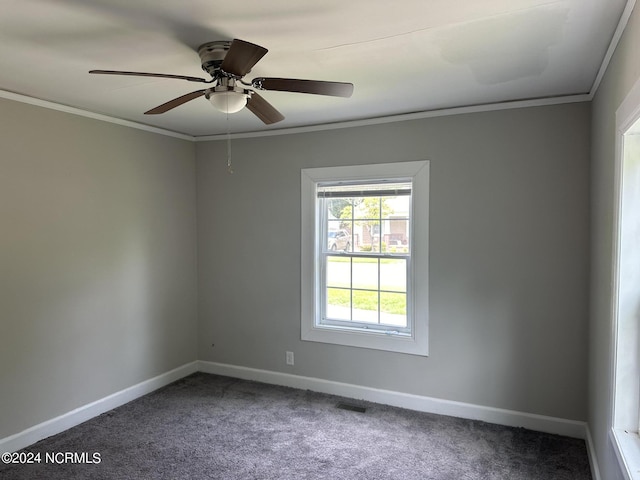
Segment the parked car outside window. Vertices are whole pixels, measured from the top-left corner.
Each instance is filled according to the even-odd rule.
[[[341,230],[330,232],[328,234],[328,243],[327,247],[329,250],[336,251],[340,250],[345,251],[350,251],[351,247],[351,234],[347,230],[341,229]]]

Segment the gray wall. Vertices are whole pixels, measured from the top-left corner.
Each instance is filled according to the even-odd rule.
[[[587,352],[589,245],[589,144],[590,104],[583,103],[452,116],[330,131],[233,140],[234,175],[226,174],[226,143],[221,140],[197,144],[199,276],[199,359],[208,360],[570,419],[587,420]],[[300,168],[416,160],[431,160],[430,261],[430,354],[429,358],[300,341]],[[285,350],[295,351],[295,367],[285,366]]]
[[[196,359],[196,281],[195,148],[193,143],[7,100],[0,100],[0,366],[0,439]]]
[[[198,358],[477,404],[580,420],[587,419],[587,345],[590,104],[574,104],[461,115],[312,133],[233,140],[234,175],[226,174],[226,142],[193,143],[6,100],[0,100],[0,361],[0,407],[11,414],[0,416],[0,439]],[[428,358],[300,341],[300,168],[413,160],[431,160],[430,265],[431,301],[430,354]],[[296,352],[296,366],[285,366],[285,349]]]
[[[611,287],[614,198],[615,112],[640,76],[640,57],[637,52],[640,41],[640,13],[636,7],[632,15],[593,102],[592,131],[592,166],[591,199],[592,217],[591,236],[592,240],[591,261],[591,303],[589,357],[590,362],[589,377],[589,422],[603,479],[614,480],[623,478],[608,436],[608,424],[611,412],[611,364],[612,356]]]

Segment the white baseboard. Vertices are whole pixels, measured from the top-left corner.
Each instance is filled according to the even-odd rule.
[[[205,361],[198,361],[199,371],[266,383],[331,394],[425,412],[477,420],[509,426],[519,427],[587,440],[587,426],[585,422],[477,405],[361,386],[277,372]]]
[[[586,441],[593,476],[594,480],[600,480],[594,445],[587,424],[583,422],[440,399],[302,376],[226,364],[204,361],[195,361],[125,389],[8,437],[0,439],[0,452],[13,452],[26,447],[38,441],[61,432],[182,378],[198,371],[330,394],[369,401],[413,410],[458,417],[517,427],[583,439]]]
[[[595,447],[589,426],[587,424],[586,429],[586,440],[587,451],[589,459],[591,471],[592,476],[593,480],[601,480],[600,470],[599,469]]]
[[[125,389],[44,422],[31,427],[23,431],[0,440],[0,452],[13,452],[29,446],[38,441],[61,432],[117,407],[149,393],[177,380],[198,371],[198,362],[194,361]]]

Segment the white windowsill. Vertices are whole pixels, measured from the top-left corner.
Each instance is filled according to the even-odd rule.
[[[616,429],[612,429],[610,435],[614,449],[624,475],[627,480],[640,480],[640,436],[636,433],[629,433],[623,430]]]
[[[391,335],[380,332],[363,332],[354,330],[342,329],[327,327],[314,327],[302,330],[302,340],[373,349],[401,353],[426,356],[428,350],[428,346],[426,342],[427,338],[424,334],[419,337],[425,339],[421,342],[412,336],[406,335]]]

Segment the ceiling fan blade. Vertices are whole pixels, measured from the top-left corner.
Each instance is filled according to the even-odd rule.
[[[231,44],[220,67],[224,72],[241,77],[249,73],[251,69],[268,51],[266,48],[238,39],[234,39]]]
[[[247,103],[247,109],[253,113],[264,123],[268,125],[284,120],[284,116],[262,97],[255,92],[253,92]]]
[[[252,81],[252,85],[261,89],[278,91],[295,92],[333,96],[344,97],[351,97],[354,87],[352,83],[309,80],[282,78],[257,78]]]
[[[169,101],[146,112],[143,114],[148,115],[161,114],[166,112],[187,102],[204,95],[207,90],[203,89],[204,90],[198,90],[181,96]]]
[[[179,79],[194,82],[207,83],[211,83],[213,80],[208,81],[202,78],[189,76],[166,74],[155,73],[139,72],[121,71],[105,70],[92,70],[88,73],[93,74],[121,75],[134,76],[155,77],[164,78]]]

